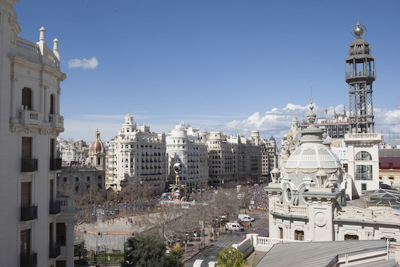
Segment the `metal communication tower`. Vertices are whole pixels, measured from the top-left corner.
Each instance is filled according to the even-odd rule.
[[[349,85],[349,104],[350,108],[349,112],[350,130],[353,133],[374,133],[374,123],[372,90],[372,84],[375,80],[375,59],[370,54],[371,51],[369,43],[361,38],[365,36],[367,31],[365,26],[359,23],[358,23],[351,29],[351,33],[356,39],[351,44],[349,48],[349,56],[345,61],[345,73],[346,81]]]

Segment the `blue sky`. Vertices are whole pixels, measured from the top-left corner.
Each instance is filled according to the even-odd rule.
[[[228,134],[248,134],[253,129],[259,129],[262,137],[267,138],[272,135],[279,138],[289,130],[292,115],[304,118],[311,93],[320,113],[328,106],[328,116],[348,105],[348,87],[344,79],[344,61],[353,38],[349,30],[359,21],[367,27],[368,32],[365,38],[372,46],[372,54],[376,59],[377,78],[374,84],[374,101],[377,131],[399,139],[400,121],[400,86],[398,80],[400,72],[400,0],[376,1],[365,0],[362,4],[345,1],[189,0],[37,0],[31,1],[21,0],[15,6],[22,31],[20,37],[37,42],[41,26],[46,27],[46,41],[51,48],[53,38],[58,38],[62,70],[68,77],[62,84],[61,113],[65,119],[65,132],[61,134],[61,138],[92,141],[96,128],[100,129],[103,140],[108,140],[116,134],[127,113],[134,115],[136,123],[150,125],[153,131],[167,133],[178,123],[183,121],[203,130],[221,130]]]

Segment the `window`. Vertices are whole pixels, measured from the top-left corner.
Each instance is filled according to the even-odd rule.
[[[282,239],[283,239],[283,228],[279,227],[278,230],[279,228],[279,238]]]
[[[24,109],[31,110],[32,108],[32,92],[30,88],[23,88],[22,93],[22,106],[24,106]]]
[[[357,153],[355,157],[355,160],[360,160],[365,161],[372,160],[372,158],[371,154],[365,151],[361,151]]]
[[[288,188],[286,190],[286,199],[289,203],[291,200],[291,190],[292,189]]]
[[[372,176],[373,174],[372,169],[372,165],[356,165],[355,178],[357,180],[372,180]]]
[[[295,233],[295,240],[305,241],[304,240],[304,231],[302,231],[296,230]]]
[[[393,163],[389,163],[389,169],[393,169]]]
[[[367,184],[363,183],[361,185],[361,189],[362,191],[366,191],[367,189]]]
[[[344,240],[359,240],[359,237],[357,235],[353,235],[347,234],[344,236]]]
[[[22,149],[21,153],[22,159],[31,159],[32,157],[32,137],[22,137]]]
[[[20,235],[21,241],[21,248],[20,248],[22,256],[23,255],[29,255],[31,251],[30,247],[31,243],[31,231],[32,230],[29,229],[21,231],[21,237]]]

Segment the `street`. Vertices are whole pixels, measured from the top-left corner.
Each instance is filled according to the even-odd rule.
[[[245,234],[254,233],[258,234],[261,236],[268,237],[268,220],[266,220],[267,214],[265,211],[255,211],[248,214],[255,218],[255,220],[250,228],[246,229],[243,231],[232,231],[232,235],[229,231],[223,231],[216,241],[211,241],[210,244],[207,243],[205,248],[200,251],[193,257],[189,260],[185,262],[184,267],[192,267],[196,259],[201,259],[207,262],[212,261],[217,261],[217,255],[222,248],[226,248],[230,247],[234,244],[240,243],[244,238]],[[263,220],[264,220],[264,224],[262,225]]]

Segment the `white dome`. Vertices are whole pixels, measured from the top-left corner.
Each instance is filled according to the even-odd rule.
[[[305,143],[298,147],[295,151],[289,158],[286,164],[286,170],[291,169],[305,169],[309,171],[317,171],[318,169],[331,170],[335,170],[342,167],[339,160],[335,154],[332,151],[322,144],[310,143]]]

